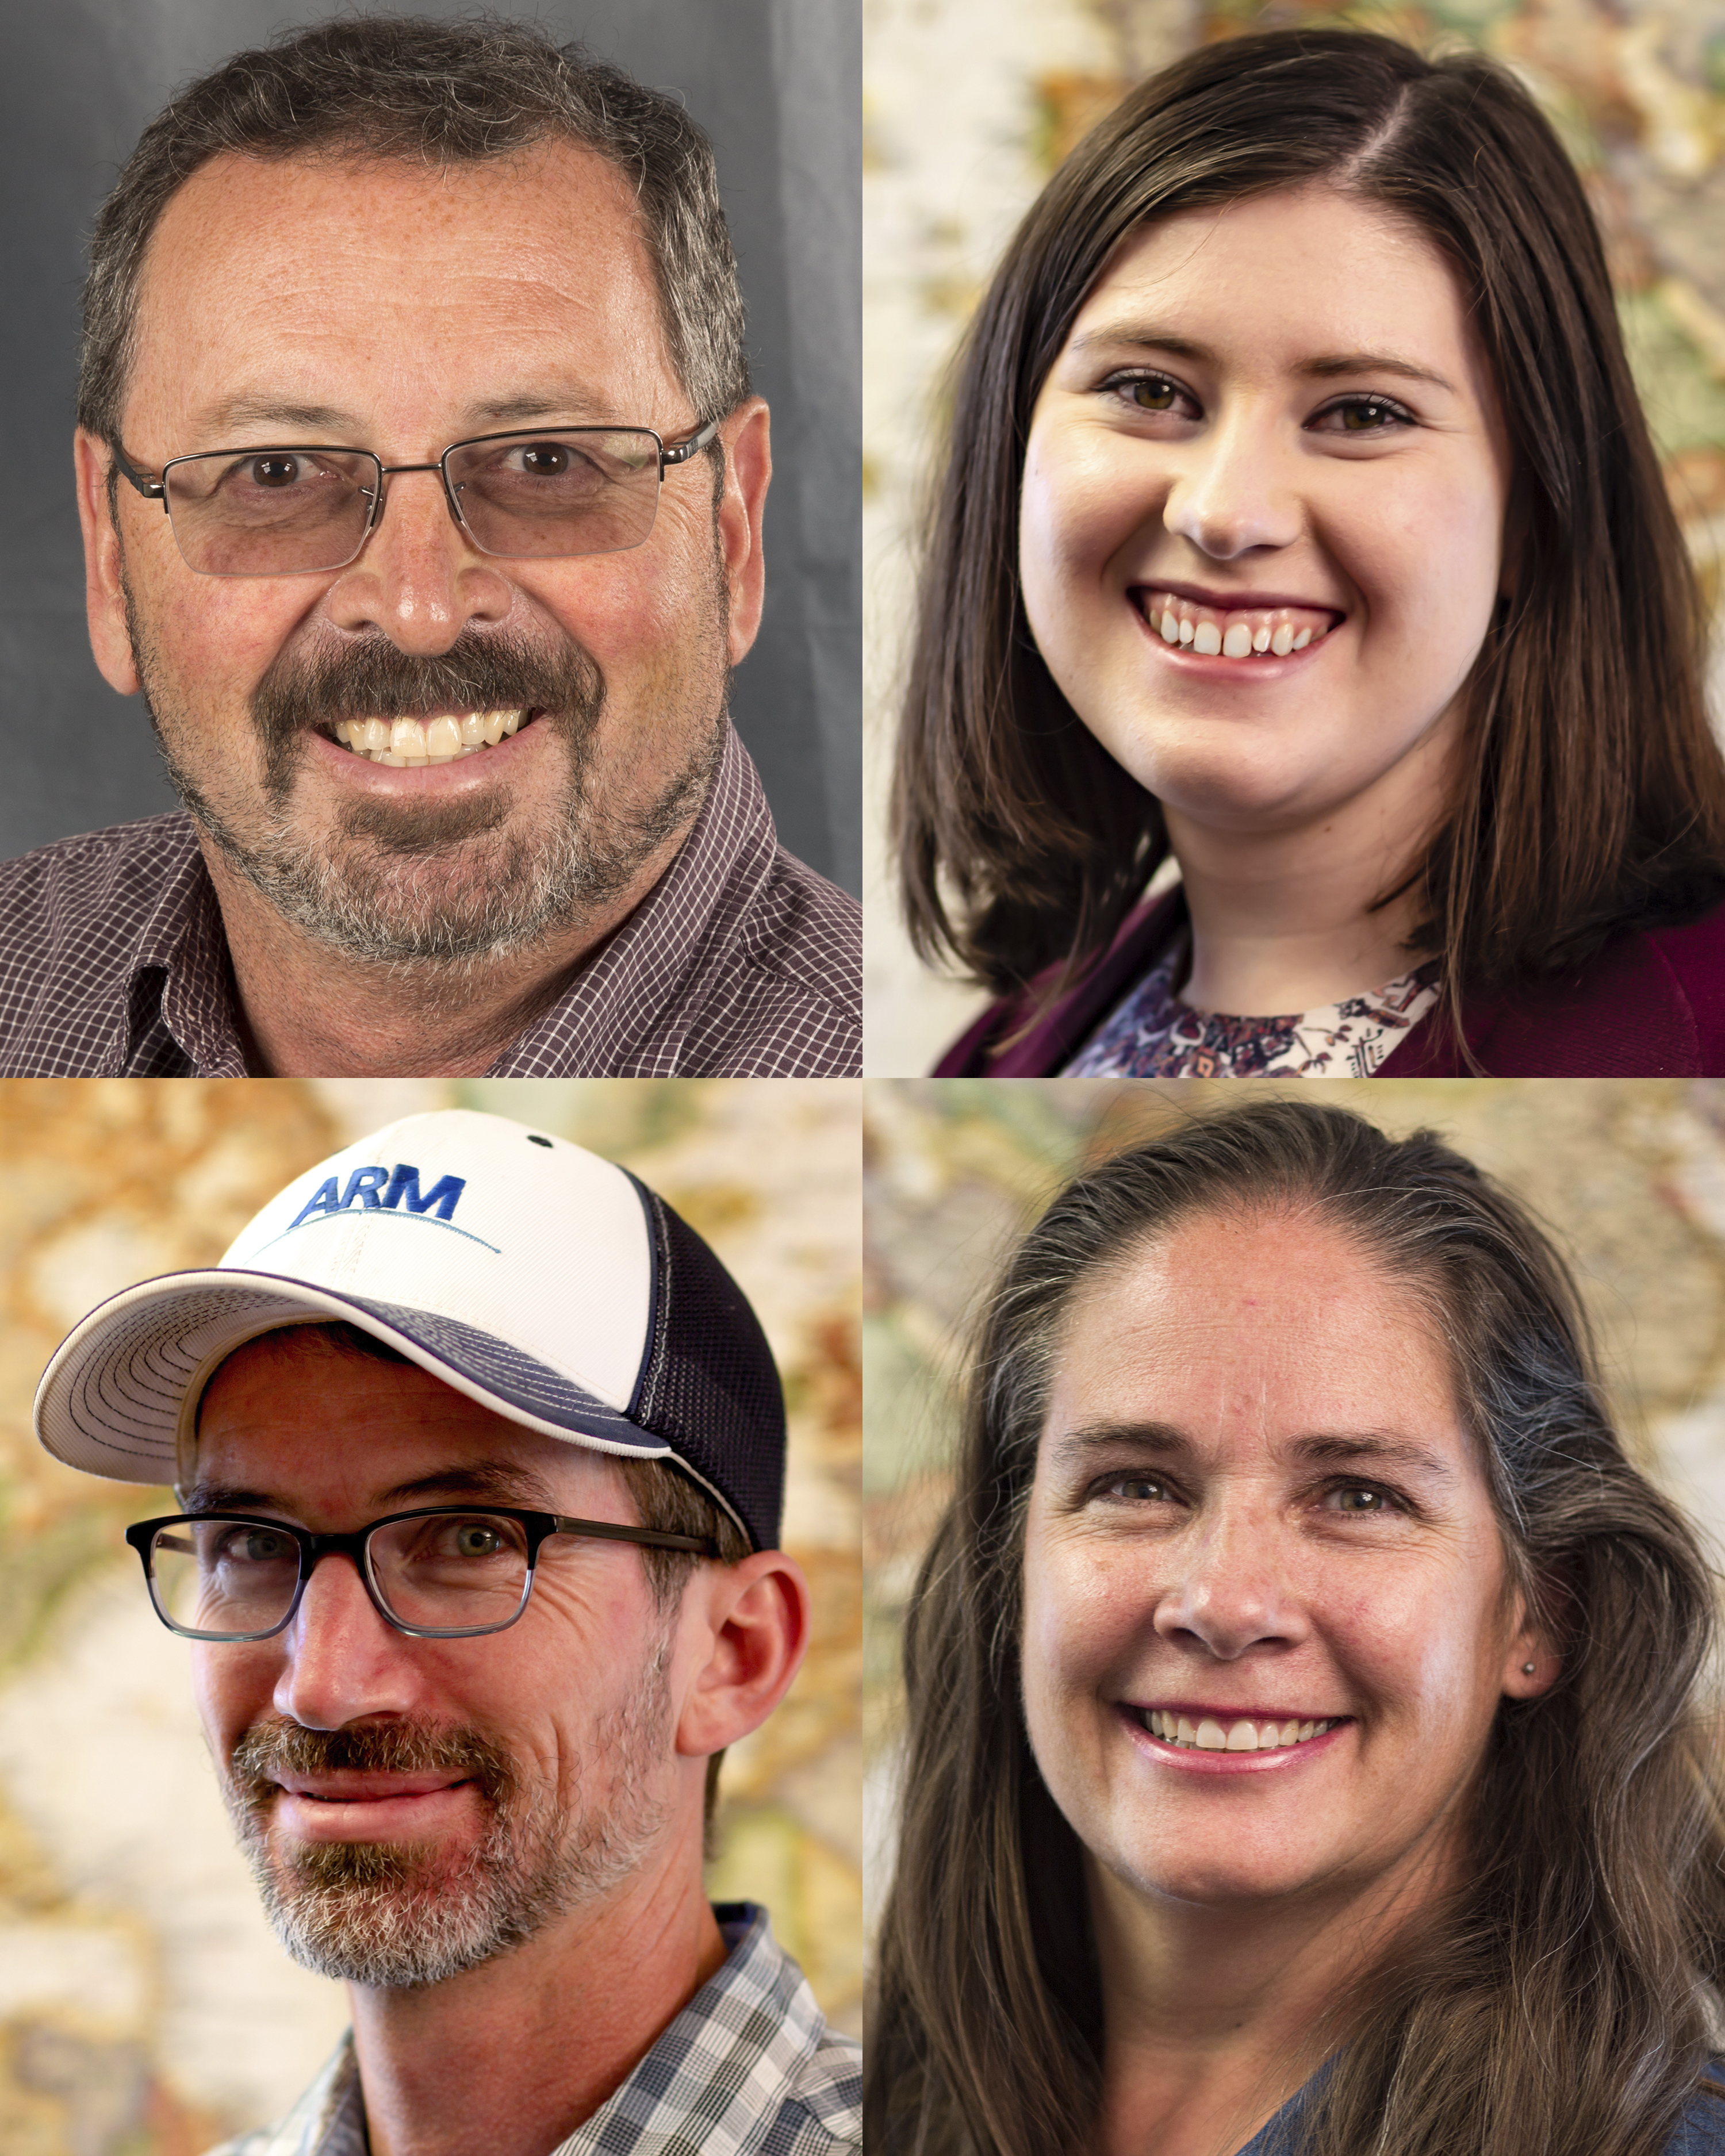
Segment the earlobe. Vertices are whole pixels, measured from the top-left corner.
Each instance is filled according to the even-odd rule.
[[[759,1553],[736,1566],[712,1566],[691,1583],[685,1619],[698,1626],[702,1660],[685,1694],[677,1724],[676,1749],[686,1756],[704,1756],[724,1748],[755,1729],[777,1707],[793,1680],[807,1650],[811,1601],[806,1580],[796,1562],[778,1550]]]
[[[141,688],[126,616],[122,557],[118,534],[110,511],[107,451],[95,438],[80,428],[74,435],[74,466],[78,506],[85,558],[87,619],[93,656],[105,680],[120,694],[134,695]]]

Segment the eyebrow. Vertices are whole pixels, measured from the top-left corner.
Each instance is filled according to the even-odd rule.
[[[1457,1476],[1454,1465],[1414,1440],[1394,1432],[1365,1431],[1313,1434],[1295,1440],[1286,1449],[1289,1456],[1301,1464],[1381,1465],[1409,1470],[1439,1483],[1453,1484]],[[1050,1448],[1057,1463],[1081,1469],[1087,1458],[1129,1450],[1143,1456],[1188,1462],[1198,1458],[1198,1449],[1189,1436],[1173,1425],[1155,1422],[1105,1421],[1082,1424],[1061,1434]]]
[[[1292,371],[1302,377],[1324,379],[1369,373],[1388,374],[1429,383],[1455,395],[1454,387],[1443,375],[1396,354],[1358,350],[1353,352],[1317,356],[1298,363]],[[1218,357],[1209,347],[1153,326],[1120,322],[1102,325],[1073,337],[1070,349],[1076,352],[1087,352],[1096,348],[1126,345],[1172,353],[1214,365]]]
[[[363,428],[352,413],[330,405],[295,402],[268,393],[234,395],[208,408],[198,417],[197,429],[200,434],[225,434],[258,428],[292,429],[324,436],[328,446],[352,442]],[[572,384],[554,397],[535,393],[490,400],[470,406],[461,425],[481,429],[507,426],[511,422],[586,424],[608,409],[592,391]]]
[[[548,1488],[532,1471],[500,1462],[451,1465],[382,1491],[378,1502],[387,1509],[409,1507],[414,1498],[466,1497],[532,1510],[557,1510]],[[199,1482],[187,1495],[185,1508],[188,1515],[266,1510],[297,1517],[297,1508],[280,1493],[239,1485]]]

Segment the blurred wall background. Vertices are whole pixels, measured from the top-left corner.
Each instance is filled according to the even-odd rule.
[[[1274,1090],[1312,1098],[1298,1082],[1158,1081],[869,1081],[865,1118],[865,1841],[870,1905],[890,1876],[901,1620],[922,1553],[948,1494],[947,1457],[965,1328],[976,1301],[1014,1244],[1070,1173],[1191,1115]],[[1716,1548],[1725,1544],[1725,1081],[1330,1081],[1317,1090],[1323,1101],[1349,1106],[1397,1134],[1429,1125],[1527,1201],[1575,1265],[1601,1342],[1605,1376],[1630,1453],[1698,1517]]]
[[[880,1076],[921,1073],[980,1003],[977,993],[928,976],[911,957],[899,926],[880,819],[913,598],[911,546],[921,489],[936,450],[945,367],[1009,234],[1062,157],[1132,84],[1197,44],[1254,28],[1334,23],[1385,31],[1423,48],[1440,40],[1480,45],[1513,66],[1541,101],[1580,168],[1606,233],[1627,337],[1671,490],[1717,612],[1725,542],[1725,18],[1717,0],[1402,0],[1341,7],[1320,0],[864,0],[864,275],[865,901],[868,910],[866,1070]],[[1715,671],[1715,709],[1725,719],[1725,649]]]
[[[762,631],[734,685],[733,716],[765,782],[782,839],[792,851],[854,892],[860,888],[860,699],[858,19],[845,0],[500,0],[496,12],[538,22],[561,41],[578,38],[649,83],[676,90],[712,139],[747,308],[747,343],[757,388],[771,403],[776,470],[764,523],[769,572]],[[0,807],[0,855],[174,806],[141,704],[114,696],[89,654],[71,454],[80,295],[89,227],[140,133],[173,90],[240,49],[337,12],[411,13],[447,18],[480,12],[470,0],[54,0],[54,5],[6,10],[6,67],[0,74],[0,193],[12,211],[0,233],[0,398],[8,418],[6,515],[0,521],[0,651],[10,780]]]
[[[762,1900],[830,2015],[855,2031],[860,2007],[860,1399],[857,1340],[860,1087],[847,1081],[8,1081],[0,1092],[0,2156],[198,2156],[226,2133],[275,2116],[297,2096],[347,2024],[342,1989],[293,1964],[270,1933],[234,1840],[194,1718],[184,1648],[155,1618],[123,1526],[172,1507],[171,1494],[78,1475],[39,1449],[28,1419],[36,1378],[59,1338],[98,1300],[139,1278],[213,1261],[260,1203],[316,1160],[401,1115],[440,1106],[480,1106],[585,1144],[638,1172],[710,1240],[756,1304],[785,1378],[792,1437],[784,1542],[808,1570],[816,1600],[814,1645],[786,1703],[727,1758],[714,1897]]]

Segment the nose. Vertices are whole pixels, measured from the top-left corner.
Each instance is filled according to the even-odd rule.
[[[385,477],[383,509],[358,558],[338,576],[325,599],[325,610],[339,628],[352,629],[380,629],[400,649],[428,657],[446,651],[470,624],[502,622],[514,604],[514,592],[493,559],[480,553],[451,514],[439,470],[413,465]]]
[[[352,1557],[340,1552],[321,1556],[307,1582],[293,1621],[280,1638],[284,1659],[272,1697],[280,1712],[306,1727],[335,1729],[367,1716],[406,1712],[414,1706],[421,1682],[410,1640],[388,1625],[372,1604]]]
[[[1178,1645],[1201,1646],[1218,1661],[1232,1661],[1260,1645],[1291,1646],[1306,1639],[1310,1627],[1300,1599],[1281,1556],[1274,1524],[1237,1506],[1193,1525],[1176,1546],[1179,1559],[1155,1609],[1153,1621],[1158,1635]]]
[[[1166,527],[1214,560],[1231,560],[1260,547],[1279,548],[1292,543],[1304,529],[1304,508],[1288,465],[1289,451],[1268,418],[1242,410],[1186,445],[1163,514]]]

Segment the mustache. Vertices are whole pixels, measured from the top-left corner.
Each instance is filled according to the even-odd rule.
[[[249,697],[250,713],[266,752],[266,793],[285,799],[301,734],[343,720],[411,716],[449,705],[464,711],[530,707],[562,721],[581,740],[589,732],[605,698],[604,676],[591,654],[572,637],[549,649],[514,631],[465,629],[445,652],[427,655],[404,652],[379,630],[362,631],[343,644],[285,649],[271,664]]]
[[[520,1788],[520,1774],[511,1755],[472,1726],[430,1727],[418,1724],[355,1725],[328,1731],[309,1728],[287,1719],[270,1718],[254,1724],[240,1737],[230,1756],[228,1769],[235,1795],[248,1810],[256,1815],[275,1799],[280,1775],[345,1772],[448,1773],[474,1782],[489,1804],[506,1805]]]

